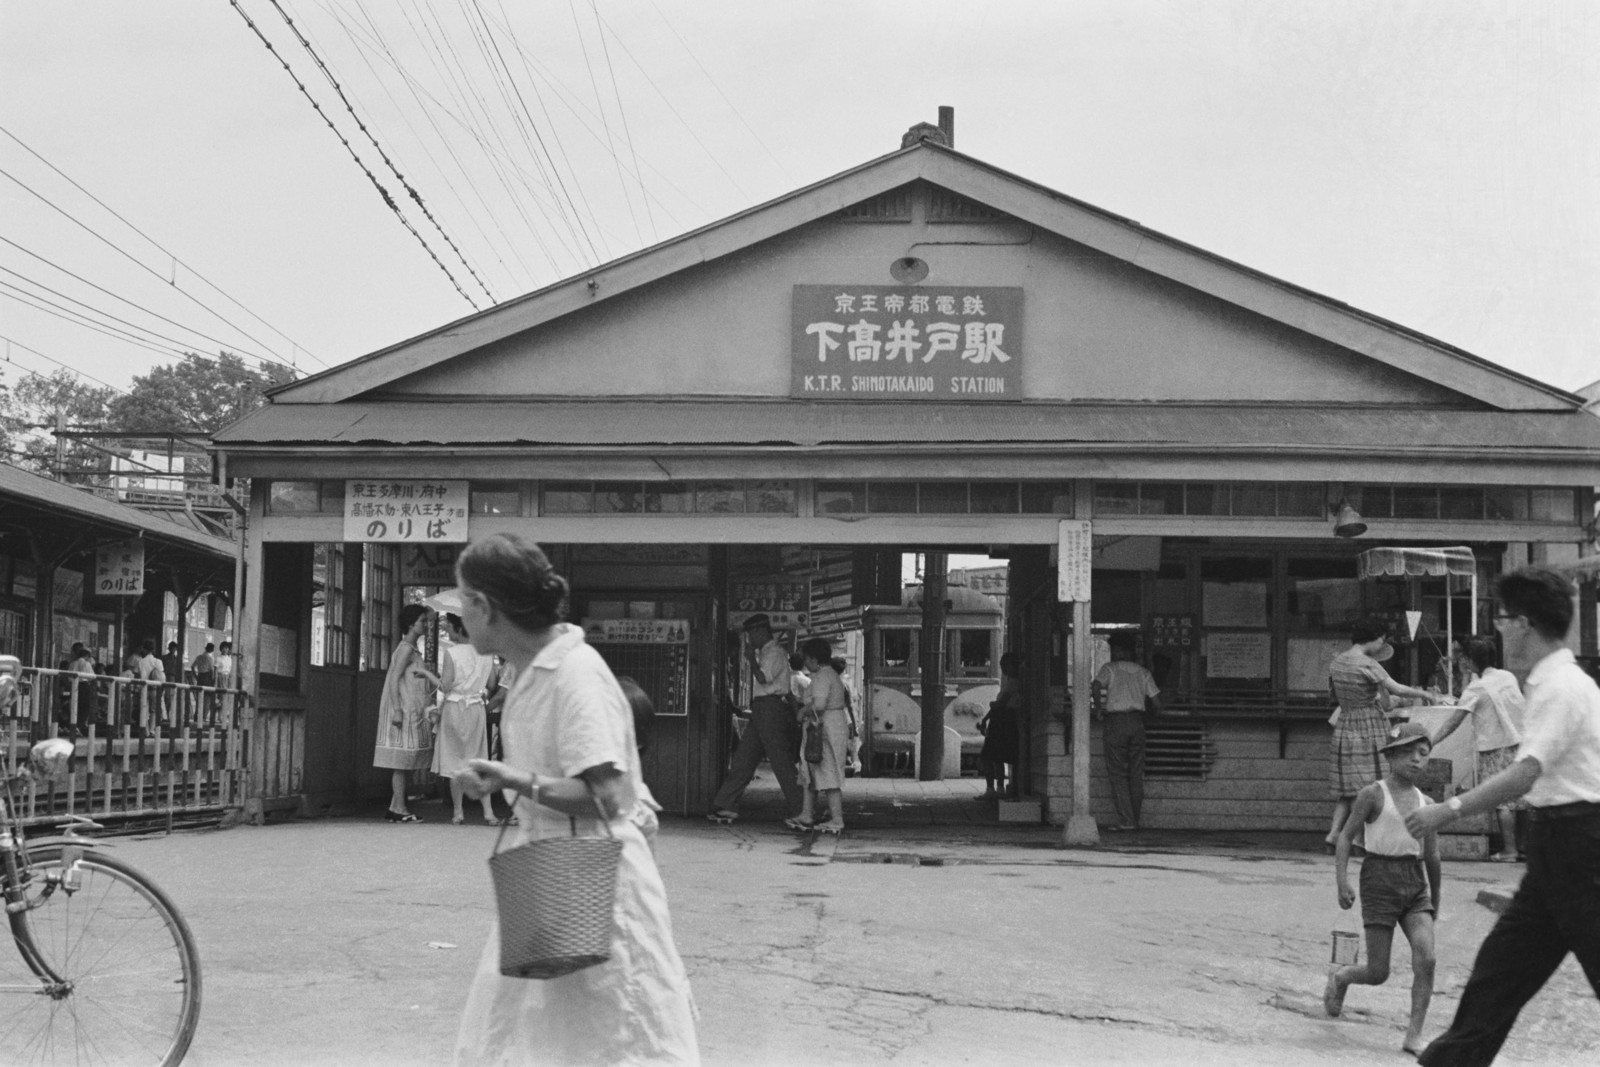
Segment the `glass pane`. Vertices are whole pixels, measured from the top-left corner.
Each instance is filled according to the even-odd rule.
[[[1383,485],[1369,485],[1360,487],[1347,497],[1349,503],[1366,518],[1385,518],[1394,517],[1391,486]]]
[[[644,497],[642,482],[628,481],[630,482],[595,482],[594,487],[594,512],[599,513],[622,514],[641,513],[644,509]]]
[[[1285,517],[1322,518],[1328,515],[1327,494],[1326,487],[1321,483],[1282,483],[1277,486],[1278,514]]]
[[[1246,516],[1267,517],[1276,515],[1275,486],[1271,484],[1249,483],[1236,483],[1230,488],[1231,506],[1231,514],[1235,516]]]
[[[1439,491],[1441,519],[1476,520],[1483,518],[1484,508],[1484,495],[1481,489],[1470,487],[1441,487]]]
[[[868,510],[873,513],[916,513],[916,483],[888,482],[870,482],[868,486]]]
[[[906,673],[912,658],[912,631],[908,629],[885,629],[879,631],[879,641],[881,666],[894,673]]]
[[[952,630],[949,635],[957,650],[957,667],[963,677],[987,677],[993,675],[992,652],[992,632],[985,630]]]
[[[1434,519],[1438,517],[1438,492],[1435,486],[1395,486],[1394,491],[1394,518]]]
[[[821,482],[816,485],[815,512],[820,515],[863,514],[867,509],[866,483],[832,482]]]
[[[1533,521],[1570,522],[1575,521],[1576,511],[1575,491],[1563,488],[1532,488],[1530,492],[1531,500],[1530,517]]]
[[[1225,486],[1220,487],[1212,483],[1190,483],[1185,486],[1185,513],[1189,515],[1207,515],[1228,514],[1228,501]]]
[[[1018,510],[1018,488],[1015,482],[972,482],[969,487],[971,512],[977,514],[1015,514]]]
[[[747,484],[747,491],[749,510],[754,513],[771,514],[794,514],[796,510],[796,494],[793,481],[754,481]]]
[[[1500,486],[1491,486],[1484,489],[1486,517],[1493,520],[1522,520],[1528,517],[1528,490],[1522,487]]]
[[[325,513],[340,513],[344,512],[345,488],[345,482],[340,479],[320,482],[321,504],[321,510]]]
[[[1073,510],[1072,486],[1062,483],[1038,482],[1024,482],[1020,484],[1021,512],[1028,514],[1057,514],[1070,515]]]
[[[517,482],[472,482],[469,487],[470,509],[472,515],[517,515],[520,511],[520,488]]]
[[[683,483],[646,483],[644,487],[645,511],[649,513],[692,513],[694,505],[692,487]]]
[[[1141,514],[1167,515],[1183,515],[1183,483],[1141,483],[1139,509]]]
[[[1094,495],[1094,511],[1096,515],[1138,514],[1139,483],[1096,482],[1093,489]]]
[[[584,481],[563,482],[559,481],[544,482],[541,487],[541,514],[547,515],[560,514],[589,513],[592,509],[591,483]]]
[[[925,514],[965,514],[968,510],[967,485],[965,482],[924,482],[919,484],[919,512]]]
[[[744,488],[741,482],[725,481],[727,482],[702,482],[696,484],[696,513],[728,513],[743,512],[745,508],[745,499]]]
[[[1291,558],[1287,562],[1288,583],[1287,598],[1287,630],[1303,632],[1343,634],[1362,613],[1362,598],[1355,560],[1350,558]],[[1291,657],[1313,655],[1310,646],[1300,646],[1297,653],[1291,645]],[[1301,678],[1302,686],[1320,691],[1323,686]]]
[[[319,484],[314,481],[275,481],[270,484],[268,509],[273,513],[284,514],[316,513],[319,509]]]

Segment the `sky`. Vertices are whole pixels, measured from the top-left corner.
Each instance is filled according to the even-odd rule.
[[[954,105],[957,150],[1248,266],[1420,331],[1541,381],[1574,390],[1600,378],[1600,5],[1587,2],[1130,0],[1023,2],[547,0],[0,0],[0,328],[4,381],[62,366],[117,387],[186,351],[231,351],[313,372],[351,359],[892,152],[906,128]],[[318,66],[319,59],[377,143],[374,148]]]

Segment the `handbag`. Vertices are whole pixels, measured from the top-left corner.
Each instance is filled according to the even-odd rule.
[[[806,723],[803,746],[803,757],[806,763],[818,764],[823,761],[823,741],[821,731],[821,723],[816,720]]]
[[[553,979],[606,961],[610,956],[617,882],[622,843],[616,839],[591,788],[590,795],[606,837],[578,837],[575,818],[570,818],[571,836],[537,839],[504,851],[499,850],[507,826],[503,824],[489,863],[499,917],[500,973],[505,977]]]

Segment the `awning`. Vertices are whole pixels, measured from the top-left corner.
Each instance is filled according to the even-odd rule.
[[[1414,547],[1382,547],[1364,551],[1358,557],[1358,576],[1362,578],[1377,577],[1409,577],[1453,575],[1472,576],[1476,574],[1476,560],[1470,548],[1463,547],[1426,548]]]
[[[1595,580],[1600,579],[1600,554],[1582,557],[1572,561],[1553,565],[1554,570],[1577,580]]]

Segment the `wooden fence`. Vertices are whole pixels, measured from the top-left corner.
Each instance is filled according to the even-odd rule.
[[[68,775],[50,782],[30,782],[18,800],[15,815],[26,825],[53,824],[70,815],[116,821],[220,815],[228,809],[242,807],[248,786],[245,768],[249,742],[249,697],[243,692],[180,683],[154,682],[37,668],[21,670],[21,700],[0,723],[0,744],[9,760],[21,761],[35,741],[56,736],[70,737],[76,748]]]

